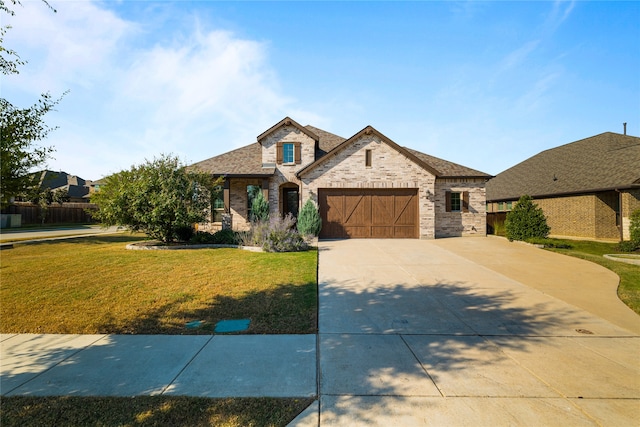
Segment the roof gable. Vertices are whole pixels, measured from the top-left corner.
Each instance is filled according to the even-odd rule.
[[[261,141],[272,133],[276,131],[280,128],[286,126],[294,126],[302,132],[311,138],[317,143],[319,141],[319,137],[313,132],[306,127],[301,125],[289,117],[286,117],[261,134],[257,136],[257,140],[260,144]]]
[[[640,138],[616,133],[607,132],[598,135],[546,150],[502,172],[487,183],[487,201],[515,199],[525,194],[535,197],[581,193],[628,188],[640,184]]]
[[[298,176],[302,176],[323,163],[330,158],[329,154],[336,154],[343,150],[351,144],[358,140],[361,136],[374,134],[381,140],[395,150],[437,178],[448,177],[476,177],[489,178],[491,175],[468,168],[464,166],[421,153],[417,151],[402,147],[394,142],[372,126],[367,126],[359,132],[338,144],[325,155],[305,167],[298,172]]]

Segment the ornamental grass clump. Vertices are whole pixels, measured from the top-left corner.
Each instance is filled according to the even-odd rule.
[[[253,222],[251,229],[245,240],[245,244],[248,245],[261,247],[265,252],[294,252],[307,250],[308,246],[301,234],[295,228],[296,220],[290,213],[283,218],[276,216],[267,221],[263,221]]]

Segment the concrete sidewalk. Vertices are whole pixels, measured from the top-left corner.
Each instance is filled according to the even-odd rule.
[[[316,395],[316,335],[237,335],[195,336],[135,335],[62,335],[2,334],[1,339],[1,374],[0,383],[2,396],[28,395],[33,396],[65,395],[74,396],[126,396],[170,394],[209,397],[247,397],[258,396],[281,397],[307,397]]]
[[[65,239],[77,237],[87,237],[99,235],[121,233],[127,231],[122,228],[114,226],[105,228],[99,225],[81,225],[79,226],[41,228],[27,228],[3,229],[0,233],[0,243],[4,246],[15,244],[22,244],[43,241]]]

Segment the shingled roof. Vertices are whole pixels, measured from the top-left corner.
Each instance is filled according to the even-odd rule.
[[[640,138],[608,132],[544,151],[504,171],[488,182],[486,187],[487,201],[515,200],[526,194],[535,198],[583,193],[640,187]]]
[[[275,167],[271,165],[263,168],[261,146],[259,142],[251,144],[217,156],[193,164],[189,167],[218,176],[241,177],[265,177],[273,175]],[[409,157],[414,156],[416,161],[423,163],[425,167],[432,171],[440,178],[454,177],[477,178],[490,178],[491,175],[407,148],[398,146],[399,150],[404,150]],[[318,143],[316,153],[316,159],[318,160],[344,143],[347,139],[315,127],[308,125],[303,127],[311,134],[317,137]],[[259,135],[258,139],[265,136],[269,131]],[[283,124],[280,123],[269,130]],[[389,140],[395,146],[396,144]]]
[[[488,179],[492,176],[485,173],[468,167],[445,160],[405,147],[406,150],[414,155],[440,173],[437,174],[438,178],[451,178],[455,177],[460,178],[462,177],[467,178],[484,178]]]
[[[190,166],[200,171],[210,173],[217,176],[241,177],[244,176],[271,176],[275,171],[275,166],[263,167],[262,162],[262,149],[260,144],[257,142],[217,156],[196,163]]]

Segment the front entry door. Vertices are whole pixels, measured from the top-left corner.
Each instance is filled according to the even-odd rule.
[[[299,208],[299,192],[297,188],[284,188],[283,191],[283,215],[290,213],[297,219]]]

